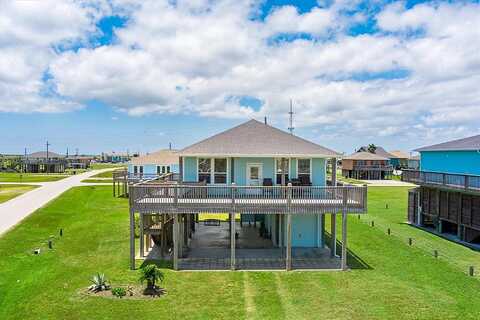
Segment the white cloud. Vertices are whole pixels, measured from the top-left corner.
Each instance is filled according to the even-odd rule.
[[[480,96],[477,92],[480,78],[480,6],[476,4],[421,4],[407,10],[402,2],[389,5],[377,15],[379,33],[356,36],[348,35],[345,31],[350,24],[366,20],[364,12],[349,16],[343,13],[356,5],[356,1],[340,1],[327,8],[316,8],[301,14],[292,5],[275,8],[262,22],[253,18],[258,2],[197,0],[193,1],[177,1],[175,6],[167,1],[115,2],[110,6],[103,2],[65,3],[63,9],[53,9],[48,21],[30,21],[33,10],[26,13],[5,5],[8,14],[0,14],[0,26],[7,26],[7,32],[0,39],[0,97],[8,99],[0,104],[0,111],[56,111],[77,108],[91,99],[99,100],[123,112],[137,117],[151,113],[196,114],[207,117],[240,118],[268,116],[275,121],[285,121],[289,98],[296,102],[296,127],[312,127],[324,135],[322,128],[366,137],[375,135],[408,137],[411,132],[428,140],[434,135],[459,134],[475,127],[480,118]],[[113,45],[56,53],[50,48],[58,44],[81,40],[96,30],[93,23],[102,15],[114,11],[130,16],[126,27],[115,30],[118,41]],[[313,39],[298,39],[292,42],[271,43],[277,34],[309,33]],[[255,97],[265,102],[259,110],[240,105],[239,99],[230,99],[244,95]],[[41,76],[47,69],[52,76],[50,84],[59,96],[44,97],[40,93],[46,88]],[[397,70],[405,71],[407,76],[392,80],[388,75]],[[12,27],[12,20],[20,21],[21,27]],[[56,18],[56,11],[69,13]],[[358,81],[362,76],[371,80]],[[451,129],[461,126],[463,131]],[[52,29],[51,35],[44,30]]]

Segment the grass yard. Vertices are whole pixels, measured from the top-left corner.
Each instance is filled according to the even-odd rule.
[[[90,276],[97,271],[106,273],[113,285],[136,283],[139,271],[129,271],[128,266],[128,222],[127,199],[112,198],[110,186],[92,186],[73,189],[26,219],[0,239],[0,319],[210,319],[454,319],[477,319],[480,312],[480,282],[477,277],[470,277],[449,262],[441,259],[435,259],[421,248],[410,246],[400,238],[389,236],[381,228],[373,227],[353,215],[349,220],[349,249],[369,266],[345,272],[179,272],[165,270],[166,279],[164,284],[167,294],[159,299],[145,300],[110,299],[80,295],[79,291],[88,286]],[[370,188],[369,196],[370,212],[368,218],[375,217],[380,225],[384,223],[397,226],[394,232],[414,232],[416,236],[430,239],[429,235],[400,223],[405,220],[406,188]],[[460,258],[470,259],[470,254],[460,246],[448,243]],[[55,236],[53,250],[47,250],[47,240],[50,235],[58,235],[59,227],[64,229],[64,237]],[[31,254],[31,250],[39,246],[44,250],[37,256]],[[444,240],[431,238],[433,245],[444,245]],[[385,210],[387,200],[390,208]]]
[[[36,188],[37,188],[37,186],[31,185],[1,185],[0,183],[0,203],[6,202],[7,201],[20,195]]]
[[[106,163],[93,163],[89,166],[92,170],[99,169],[116,168],[120,169],[121,168],[126,168],[127,166],[128,165],[124,164]]]
[[[89,178],[91,179],[86,179],[81,181],[81,182],[88,183],[113,183],[113,179],[99,179]]]
[[[113,171],[115,170],[111,170],[111,171],[102,172],[97,174],[91,177],[96,178],[113,178]]]
[[[6,173],[2,172],[0,175],[0,182],[42,182],[57,181],[68,177],[68,175],[52,174],[45,174],[23,173]]]

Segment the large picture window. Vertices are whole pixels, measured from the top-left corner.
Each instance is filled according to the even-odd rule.
[[[198,181],[201,182],[205,181],[208,184],[212,183],[211,182],[211,159],[207,158],[199,158],[198,161]]]
[[[311,163],[310,159],[298,159],[298,177],[300,181],[308,183],[310,182],[311,170]]]
[[[282,182],[282,159],[276,159],[276,184],[281,184]],[[290,164],[289,159],[283,159],[285,168],[285,183],[288,183],[289,177],[289,172]]]
[[[198,158],[198,181],[200,182],[204,181],[208,184],[212,183],[215,184],[227,184],[227,158],[216,158],[212,159],[208,158]]]

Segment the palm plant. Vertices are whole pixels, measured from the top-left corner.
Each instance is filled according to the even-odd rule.
[[[377,148],[378,147],[374,144],[369,144],[367,150],[368,148],[368,152],[372,153],[376,153],[375,152]]]
[[[150,264],[143,266],[140,270],[141,274],[139,279],[141,283],[147,282],[147,290],[155,290],[156,288],[156,283],[159,282],[163,282],[164,278],[164,275],[162,271],[154,264]]]
[[[93,276],[91,280],[92,284],[89,288],[90,291],[97,292],[102,291],[109,290],[110,286],[108,285],[106,276],[102,273],[98,273],[94,275]]]

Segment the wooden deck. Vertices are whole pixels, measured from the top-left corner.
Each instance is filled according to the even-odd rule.
[[[366,209],[367,188],[355,186],[329,187],[294,187],[290,186],[260,187],[212,186],[168,185],[163,184],[155,185],[142,184],[130,186],[130,208],[135,212],[146,214],[150,213],[193,214],[206,212],[213,213],[220,213],[233,212],[247,214],[317,214],[337,212],[356,213],[364,213]]]
[[[404,170],[402,173],[402,181],[408,182],[420,185],[433,187],[453,190],[480,193],[480,176],[436,172],[413,170]]]

